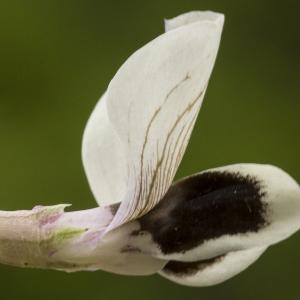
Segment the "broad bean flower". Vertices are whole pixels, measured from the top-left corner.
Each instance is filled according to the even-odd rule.
[[[300,228],[300,189],[298,184],[285,172],[274,166],[254,164],[237,164],[203,171],[172,184],[175,175],[186,148],[205,93],[218,51],[225,16],[219,13],[198,11],[184,14],[166,21],[166,32],[137,51],[121,66],[93,111],[85,130],[82,151],[83,162],[89,183],[99,207],[81,211],[65,212],[66,205],[38,206],[28,211],[0,212],[0,262],[17,266],[60,270],[69,272],[85,270],[102,270],[127,275],[147,275],[157,273],[170,280],[181,284],[193,286],[205,286],[219,283],[241,272],[260,257],[268,247],[285,239]]]

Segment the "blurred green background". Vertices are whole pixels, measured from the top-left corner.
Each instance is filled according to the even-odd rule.
[[[49,205],[62,202],[73,203],[73,209],[94,207],[95,203],[86,181],[81,162],[80,154],[82,133],[87,119],[96,102],[119,67],[130,54],[163,31],[163,18],[169,18],[190,10],[209,9],[225,13],[226,21],[221,48],[205,101],[188,149],[177,176],[181,177],[206,168],[241,162],[271,163],[280,166],[300,181],[300,148],[299,129],[300,101],[299,97],[300,49],[299,2],[290,0],[280,1],[171,0],[167,1],[63,1],[28,1],[0,0],[0,7],[0,177],[0,210],[29,209],[37,204]],[[68,274],[52,271],[29,270],[0,266],[0,299],[146,299],[244,299],[299,299],[300,257],[300,233],[281,244],[271,248],[259,261],[242,274],[220,285],[208,288],[189,288],[176,285],[158,276],[144,277],[125,277],[101,272]]]

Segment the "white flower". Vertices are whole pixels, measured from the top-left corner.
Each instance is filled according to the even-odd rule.
[[[92,114],[86,128],[83,141],[83,162],[90,186],[100,207],[79,212],[64,212],[65,205],[46,207],[36,207],[30,211],[0,212],[0,262],[12,265],[55,269],[67,271],[90,270],[100,269],[121,274],[145,275],[157,273],[177,283],[194,286],[204,286],[219,283],[237,274],[249,266],[270,246],[288,237],[300,228],[300,187],[286,172],[272,166],[251,164],[239,164],[205,171],[184,179],[171,185],[187,145],[205,93],[218,50],[224,19],[222,14],[210,12],[191,12],[166,21],[166,32],[134,53],[117,72]]]

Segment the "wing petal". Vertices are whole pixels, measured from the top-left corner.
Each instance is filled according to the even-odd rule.
[[[300,229],[300,188],[297,182],[284,171],[274,166],[254,164],[237,164],[204,171],[174,183],[160,203],[151,212],[135,221],[140,224],[140,229],[133,234],[137,237],[142,236],[145,240],[153,242],[139,246],[143,252],[165,260],[172,260],[189,262],[210,259],[234,251],[240,251],[258,247],[267,247],[286,239]]]
[[[235,276],[246,269],[252,264],[264,253],[267,248],[265,246],[260,248],[255,248],[246,250],[231,252],[221,256],[206,260],[193,262],[181,262],[173,261],[169,262],[159,274],[164,277],[172,281],[182,285],[201,287],[215,285],[223,282]]]

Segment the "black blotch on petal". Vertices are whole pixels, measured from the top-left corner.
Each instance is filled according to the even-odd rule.
[[[218,256],[210,259],[191,262],[170,261],[169,261],[163,269],[163,271],[167,274],[171,274],[180,277],[187,276],[191,276],[209,267],[218,262],[222,261],[222,259],[226,256],[224,255],[220,256]]]
[[[141,232],[150,232],[154,241],[158,244],[161,250],[165,254],[177,253],[179,252],[183,253],[200,245],[208,240],[215,239],[224,235],[231,235],[252,232],[256,232],[267,224],[266,217],[266,205],[262,200],[264,196],[260,182],[256,178],[248,176],[244,176],[238,173],[214,171],[209,171],[192,176],[173,184],[161,202],[150,212],[138,220],[141,226],[140,231],[136,231],[131,235],[137,235]]]

